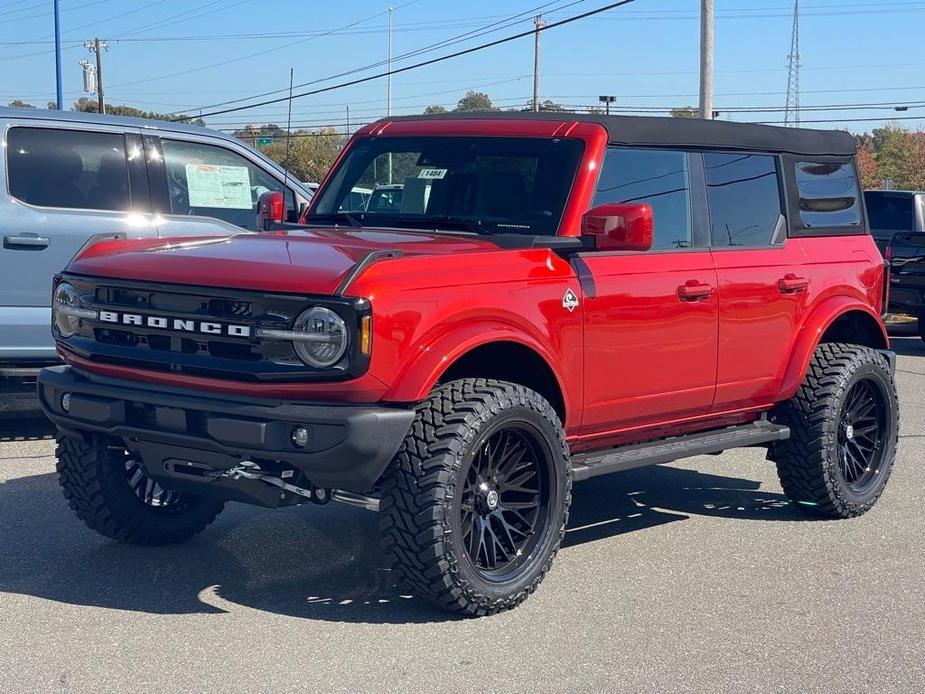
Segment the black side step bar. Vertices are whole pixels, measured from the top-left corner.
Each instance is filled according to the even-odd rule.
[[[731,448],[743,447],[788,439],[790,435],[789,427],[776,424],[763,419],[752,423],[620,447],[572,456],[573,479],[578,481],[605,474],[646,466],[666,463],[682,458],[706,454],[715,454]]]

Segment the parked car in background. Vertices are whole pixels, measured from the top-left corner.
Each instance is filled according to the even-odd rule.
[[[918,329],[920,337],[925,340],[925,252],[925,192],[905,191],[866,191],[865,196],[871,232],[882,254],[891,264],[889,291],[889,312],[910,315],[919,318]]]
[[[366,208],[366,211],[377,212],[402,211],[402,197],[404,184],[384,184],[376,186],[373,191]]]
[[[925,192],[869,190],[864,192],[871,232],[883,254],[895,233],[925,233]]]
[[[287,218],[295,220],[312,195],[278,165],[235,138],[213,130],[178,123],[73,112],[0,108],[0,137],[2,141],[0,173],[0,278],[0,410],[16,408],[32,397],[36,367],[57,361],[50,328],[52,278],[94,234],[146,237],[229,234],[247,229],[255,231],[255,205],[260,193],[270,190],[285,191]]]

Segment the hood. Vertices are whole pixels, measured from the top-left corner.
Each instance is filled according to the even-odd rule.
[[[92,246],[70,263],[66,271],[82,275],[149,282],[307,294],[331,295],[355,265],[373,251],[400,250],[406,255],[423,255],[498,250],[497,246],[483,239],[391,230],[351,230],[322,228],[212,237],[102,241]]]

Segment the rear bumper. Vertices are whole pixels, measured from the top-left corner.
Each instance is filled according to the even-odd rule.
[[[43,369],[38,378],[38,396],[44,413],[65,433],[96,432],[123,439],[127,447],[140,453],[150,475],[178,487],[225,487],[209,477],[191,478],[178,463],[188,463],[219,471],[228,469],[245,460],[284,464],[302,472],[307,480],[315,486],[365,492],[374,486],[399,448],[413,421],[414,411],[406,407],[285,402],[280,400],[215,398],[183,391],[150,390],[133,382],[90,376],[65,365]],[[295,446],[290,435],[295,427],[308,427],[311,436],[305,448]],[[69,392],[69,411],[63,410],[62,397]]]

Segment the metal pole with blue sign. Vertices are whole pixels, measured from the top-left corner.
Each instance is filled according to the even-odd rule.
[[[60,19],[59,0],[54,0],[54,16],[55,38],[56,83],[56,108],[63,111],[62,63],[61,54]]]

